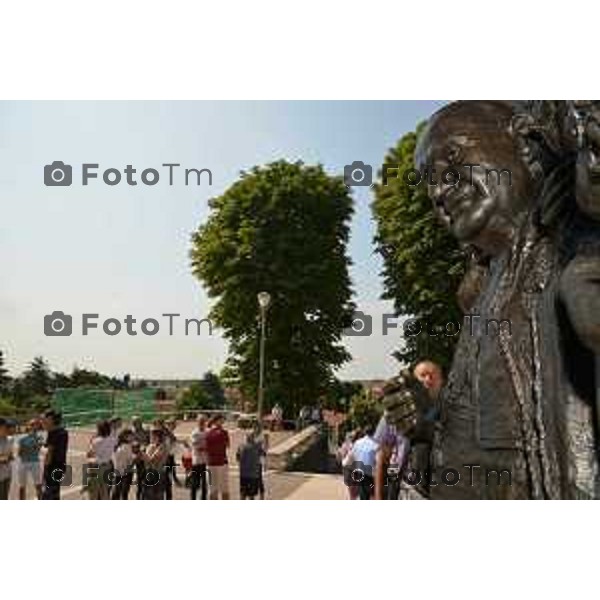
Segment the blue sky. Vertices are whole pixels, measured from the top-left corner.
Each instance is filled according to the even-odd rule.
[[[186,336],[178,329],[170,337],[162,313],[180,313],[183,318],[206,317],[210,304],[200,284],[191,275],[188,256],[191,232],[208,216],[208,199],[222,192],[238,177],[241,170],[282,158],[322,164],[332,174],[342,174],[344,165],[358,159],[374,165],[381,164],[386,150],[444,103],[440,102],[87,102],[0,102],[0,327],[0,344],[12,373],[20,372],[35,355],[44,355],[54,369],[69,371],[76,365],[118,375],[128,372],[135,377],[197,377],[208,369],[219,370],[226,356],[226,343],[218,335]],[[356,207],[349,250],[353,263],[351,272],[359,308],[374,315],[373,335],[368,338],[346,338],[354,360],[339,372],[345,378],[385,378],[397,371],[397,363],[389,355],[401,339],[398,335],[381,336],[381,314],[391,306],[381,300],[381,262],[373,252],[374,228],[369,211],[370,193],[366,188],[353,188]],[[96,330],[82,337],[80,315],[84,312],[98,313],[101,321],[112,316],[123,320],[128,313],[139,319],[158,318],[162,325],[157,336],[107,336]],[[124,177],[118,186],[106,186],[100,177],[81,186],[81,163],[100,163],[99,172],[112,167],[122,170],[129,164],[139,170],[158,167],[162,179],[156,186],[128,186]],[[214,185],[168,185],[161,163],[180,163],[183,168],[210,168]],[[74,184],[69,187],[46,187],[43,182],[43,166],[57,159],[73,165]],[[74,334],[69,337],[46,337],[43,332],[44,315],[58,309],[74,316]]]

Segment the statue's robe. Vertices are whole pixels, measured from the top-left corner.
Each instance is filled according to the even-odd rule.
[[[570,325],[560,294],[560,274],[577,251],[573,224],[569,218],[549,228],[540,223],[540,209],[531,213],[510,249],[492,260],[469,313],[482,315],[472,319],[472,331],[467,322],[463,325],[448,380],[441,397],[441,414],[436,433],[432,458],[438,480],[444,468],[458,469],[462,477],[455,486],[440,483],[432,488],[432,498],[518,498],[545,499],[597,497],[598,466],[594,430],[594,357],[581,344]],[[543,205],[574,206],[574,201],[562,195]],[[543,193],[557,196],[570,186],[557,185]],[[486,332],[486,319],[500,322],[490,322]]]

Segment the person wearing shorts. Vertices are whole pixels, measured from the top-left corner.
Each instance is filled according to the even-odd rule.
[[[211,427],[206,436],[206,446],[207,462],[209,474],[210,496],[211,500],[221,499],[226,500],[230,499],[229,484],[229,477],[227,453],[230,445],[229,435],[223,426],[224,418],[219,415],[213,418]]]
[[[201,499],[206,500],[208,495],[207,474],[207,461],[206,438],[207,434],[206,427],[206,416],[200,415],[198,419],[198,424],[192,433],[190,438],[191,454],[191,467],[188,478],[191,492],[191,500],[196,500],[198,491],[201,490]]]
[[[262,483],[262,467],[261,458],[264,451],[262,446],[256,439],[254,432],[248,434],[245,444],[239,447],[236,456],[240,466],[240,496],[242,500],[249,499],[253,500],[261,491]]]
[[[17,444],[17,453],[20,460],[18,465],[17,472],[19,491],[19,500],[25,500],[27,496],[27,480],[30,478],[35,487],[37,498],[41,497],[42,489],[41,480],[40,457],[40,451],[43,445],[43,441],[39,432],[40,427],[38,421],[32,419],[27,425],[26,434],[19,438]]]
[[[9,426],[6,419],[0,417],[0,500],[8,500],[11,482],[13,454],[13,444],[12,439],[9,435]]]

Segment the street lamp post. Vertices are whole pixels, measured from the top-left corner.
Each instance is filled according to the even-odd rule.
[[[271,297],[269,293],[264,291],[259,293],[257,297],[260,311],[260,325],[261,329],[260,340],[259,363],[259,376],[258,399],[257,415],[258,417],[258,426],[261,431],[262,429],[262,417],[264,394],[264,376],[265,350],[266,312],[271,301]]]

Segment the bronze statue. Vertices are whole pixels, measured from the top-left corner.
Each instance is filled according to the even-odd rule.
[[[433,461],[437,471],[447,468],[465,472],[465,465],[478,465],[456,484],[431,487],[432,498],[589,498],[597,496],[596,390],[594,357],[600,350],[598,324],[600,316],[598,266],[600,231],[597,220],[600,190],[594,170],[577,168],[590,148],[569,143],[569,124],[582,118],[567,103],[551,102],[512,103],[485,101],[451,103],[433,116],[420,138],[416,153],[417,168],[422,172],[435,168],[438,178],[428,188],[436,213],[458,240],[471,250],[473,261],[459,294],[468,322],[462,329],[449,378],[441,399],[441,415],[434,444]],[[510,472],[510,485],[486,475],[493,471]],[[457,172],[461,179],[439,177],[448,168]]]
[[[595,360],[595,395],[596,445],[600,431],[600,101],[573,101],[568,103],[569,107],[565,138],[575,140],[576,156],[576,174],[575,197],[580,214],[578,225],[575,232],[577,239],[577,250],[574,257],[561,274],[561,293],[567,313],[576,335],[588,351],[588,362]]]

